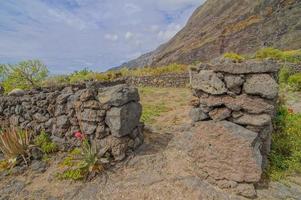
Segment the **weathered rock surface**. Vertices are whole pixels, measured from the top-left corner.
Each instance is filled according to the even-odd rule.
[[[225,78],[225,82],[227,86],[227,88],[231,91],[232,91],[237,94],[240,94],[241,90],[241,87],[244,82],[244,77],[242,76],[226,75]]]
[[[255,95],[259,95],[262,97],[270,99],[274,99],[278,94],[278,85],[276,82],[270,75],[266,74],[262,74],[260,75],[254,75],[248,78],[247,79],[244,85],[243,90],[248,94]]]
[[[13,89],[12,91],[7,94],[10,96],[21,96],[25,94],[24,90],[20,89]]]
[[[248,125],[261,127],[267,125],[269,125],[271,123],[271,119],[270,115],[265,114],[259,115],[244,114],[244,115],[233,120],[233,122],[239,124],[244,125]]]
[[[215,121],[220,121],[224,120],[229,117],[231,116],[231,110],[227,108],[217,108],[209,112],[209,116]]]
[[[208,119],[209,115],[204,112],[203,112],[201,108],[192,108],[189,114],[190,114],[190,116],[193,122],[196,122],[201,121],[207,119]]]
[[[247,112],[252,114],[269,113],[273,111],[274,110],[274,106],[268,102],[260,98],[254,96],[250,96],[245,94],[243,94],[235,97],[227,96],[218,96],[200,97],[200,103],[210,107],[222,106],[223,105],[231,109],[236,110],[243,110]]]
[[[202,71],[201,71],[192,78],[192,86],[194,89],[198,89],[210,94],[223,94],[227,92],[225,85],[221,79],[219,78],[217,74],[212,71],[208,70],[204,70]]]
[[[103,88],[99,90],[99,94],[98,96],[99,102],[103,105],[113,106],[118,107],[123,105],[131,101],[139,101],[139,97],[138,90],[135,88],[129,87],[125,85],[118,85],[108,88]]]
[[[109,127],[113,136],[117,137],[121,137],[130,134],[134,129],[134,128],[138,126],[140,117],[142,112],[142,106],[138,103],[133,103],[133,102],[120,107],[112,107],[109,111],[108,109],[105,121],[106,123]]]
[[[262,171],[261,167],[262,161],[262,157],[259,150],[259,145],[256,141],[257,137],[257,133],[253,132],[233,123],[227,121],[215,122],[210,121],[206,122],[201,122],[194,128],[190,146],[191,148],[191,156],[199,167],[204,171],[208,173],[208,175],[216,180],[223,180],[223,179],[231,181],[240,182],[256,183],[260,180]]]

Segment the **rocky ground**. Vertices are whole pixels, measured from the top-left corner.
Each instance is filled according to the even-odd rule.
[[[142,104],[155,104],[159,102],[175,102],[170,104],[166,105],[167,109],[159,115],[154,118],[145,131],[145,143],[134,153],[123,162],[112,168],[91,182],[86,183],[80,182],[62,181],[55,179],[55,174],[59,168],[58,163],[65,156],[62,154],[51,159],[48,166],[41,162],[34,165],[22,175],[17,175],[5,177],[0,177],[0,199],[44,199],[51,200],[60,199],[77,200],[102,199],[106,200],[133,199],[165,200],[172,199],[227,200],[246,199],[244,198],[229,194],[204,181],[204,174],[201,173],[189,152],[189,147],[197,141],[191,141],[190,122],[188,116],[188,108],[187,103],[190,98],[190,91],[185,89],[164,89],[160,90],[156,89],[156,91],[148,90],[142,94]],[[269,187],[261,187],[257,189],[258,200],[301,200],[301,178],[297,176],[283,183],[273,182],[269,184]]]

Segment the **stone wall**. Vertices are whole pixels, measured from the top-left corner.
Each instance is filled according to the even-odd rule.
[[[130,77],[126,78],[126,82],[131,85],[138,87],[163,87],[180,88],[184,88],[188,86],[189,84],[189,74],[187,73],[178,74],[176,73],[169,73],[171,74],[166,74],[155,76],[148,76],[134,77]]]
[[[190,114],[192,119],[195,124],[194,130],[198,135],[203,144],[199,148],[202,153],[200,154],[199,166],[208,176],[211,181],[222,188],[230,189],[234,190],[238,193],[248,197],[253,197],[255,193],[254,185],[261,180],[263,170],[267,165],[267,156],[270,150],[271,136],[273,130],[272,121],[276,111],[276,106],[278,94],[277,74],[279,70],[279,66],[273,61],[247,61],[243,63],[234,63],[229,60],[222,59],[212,64],[201,64],[192,68],[192,87],[194,98],[191,102],[193,106]]]
[[[60,147],[63,150],[79,145],[79,141],[74,136],[75,132],[80,131],[88,136],[91,142],[95,143],[98,148],[99,158],[108,153],[116,160],[120,160],[124,158],[125,154],[128,150],[137,148],[143,141],[142,125],[139,120],[143,109],[139,103],[139,95],[137,89],[124,84],[120,81],[108,83],[90,83],[79,85],[64,86],[56,88],[46,88],[27,91],[16,90],[8,96],[0,96],[0,121],[2,125],[8,125],[25,129],[33,130],[34,134],[38,134],[43,130],[50,134],[52,138]]]

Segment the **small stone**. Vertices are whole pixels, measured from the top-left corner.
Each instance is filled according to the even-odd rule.
[[[225,75],[225,80],[228,90],[229,88],[231,92],[232,91],[237,94],[239,94],[241,91],[241,87],[244,82],[244,80],[242,76],[227,75],[226,77]]]
[[[34,161],[31,165],[30,167],[34,172],[43,173],[46,171],[47,166],[45,162],[41,161]]]
[[[209,116],[215,121],[221,121],[231,116],[231,110],[230,110],[227,108],[218,108],[216,109],[215,109],[210,112],[209,111]]]
[[[30,149],[30,154],[33,160],[41,160],[44,154],[42,150],[41,149],[37,147],[34,147]]]
[[[205,120],[209,118],[209,116],[205,113],[203,112],[201,108],[192,108],[189,114],[193,122],[196,122]]]
[[[248,114],[244,114],[244,115],[236,119],[233,119],[233,122],[242,125],[260,126],[262,126],[269,125],[271,122],[271,118],[270,116],[266,114],[256,115]]]
[[[227,92],[226,86],[225,86],[224,82],[220,79],[216,73],[210,70],[202,70],[197,74],[192,77],[192,88],[194,89],[201,90],[207,93],[217,95],[223,94]]]
[[[253,184],[239,184],[235,190],[236,190],[238,195],[241,195],[248,198],[254,198],[258,195],[257,194],[256,192]]]

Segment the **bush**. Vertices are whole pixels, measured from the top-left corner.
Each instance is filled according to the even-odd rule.
[[[13,165],[16,161],[18,156],[21,156],[24,160],[26,164],[26,156],[28,155],[28,151],[30,140],[30,136],[29,132],[21,130],[19,130],[15,128],[2,128],[0,132],[0,149],[4,155],[7,160]]]
[[[48,74],[48,70],[46,66],[41,62],[37,60],[30,60],[28,61],[24,61],[19,63],[15,65],[8,65],[2,66],[2,70],[0,70],[5,72],[4,74],[2,71],[2,84],[5,90],[5,92],[9,92],[14,89],[16,88],[23,89],[30,89],[34,87],[38,87],[40,86],[42,81],[46,78]]]
[[[271,48],[263,48],[256,52],[256,58],[261,59],[270,58],[278,60],[281,60],[282,56],[282,51],[277,49]]]
[[[272,48],[264,48],[256,52],[256,58],[260,59],[264,59],[269,58],[277,60],[284,62],[296,63],[300,63],[301,61],[301,50],[282,51],[278,49]]]
[[[35,138],[34,141],[35,145],[39,146],[43,152],[47,154],[56,152],[58,149],[57,145],[53,142],[51,140],[48,134],[46,134],[43,130],[40,135]]]
[[[230,59],[234,62],[239,62],[239,63],[244,61],[246,59],[244,57],[238,54],[234,53],[225,53],[223,57],[226,58]]]
[[[280,106],[277,113],[277,116],[274,122],[276,128],[272,138],[272,142],[271,151],[269,158],[270,162],[269,174],[272,180],[280,180],[285,178],[295,173],[301,173],[301,120],[301,114],[295,114],[290,110],[282,106]]]

